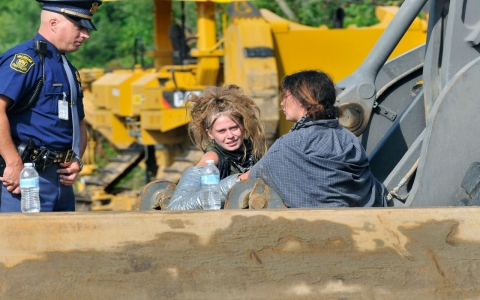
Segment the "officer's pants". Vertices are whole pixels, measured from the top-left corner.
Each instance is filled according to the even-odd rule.
[[[65,211],[75,211],[75,201],[73,189],[71,186],[64,186],[59,181],[59,175],[55,172],[59,168],[58,164],[52,164],[43,171],[39,171],[39,184],[41,208],[40,212]],[[20,194],[13,194],[7,190],[5,186],[2,183],[1,188],[0,212],[21,212],[21,206],[20,202],[21,196]]]

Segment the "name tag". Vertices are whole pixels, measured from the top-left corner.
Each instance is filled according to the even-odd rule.
[[[58,102],[58,115],[59,119],[64,120],[68,120],[69,118],[68,112],[69,110],[69,106],[67,101],[66,100],[66,95],[67,94],[63,93],[63,99],[59,99]]]

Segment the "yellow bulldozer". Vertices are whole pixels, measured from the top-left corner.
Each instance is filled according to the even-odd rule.
[[[189,93],[200,93],[206,86],[234,83],[242,87],[246,93],[254,99],[260,108],[269,143],[288,131],[291,126],[279,112],[278,85],[283,76],[303,69],[314,68],[322,69],[339,81],[358,67],[397,12],[399,7],[376,7],[376,15],[380,22],[373,26],[330,29],[325,26],[311,27],[286,20],[266,9],[259,9],[249,2],[224,0],[210,1],[196,1],[197,13],[197,34],[188,40],[195,40],[195,48],[188,45],[183,24],[174,24],[171,19],[172,1],[154,0],[155,50],[148,53],[154,57],[154,68],[147,69],[138,64],[131,70],[117,70],[107,73],[97,69],[80,71],[85,91],[86,122],[116,147],[121,153],[91,177],[86,171],[77,191],[77,206],[90,208],[94,210],[128,210],[133,208],[138,191],[115,189],[114,185],[134,166],[145,161],[146,181],[160,179],[177,182],[184,170],[198,161],[202,154],[199,150],[192,147],[188,137],[186,127],[189,121],[184,104]],[[426,20],[416,18],[389,58],[393,58],[425,42],[426,34]],[[94,156],[93,142],[88,154]]]

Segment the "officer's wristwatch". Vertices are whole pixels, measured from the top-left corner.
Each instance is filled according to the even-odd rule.
[[[80,173],[83,169],[84,164],[81,158],[77,155],[73,158],[76,159],[78,161],[80,169],[79,171]]]

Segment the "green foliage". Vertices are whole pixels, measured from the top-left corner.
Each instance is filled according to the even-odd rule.
[[[115,147],[104,138],[98,135],[97,139],[97,143],[95,151],[95,158],[94,156],[95,163],[98,169],[101,169],[106,167],[112,157],[116,157],[119,153]],[[121,188],[121,187],[125,188],[126,187],[133,190],[139,189],[145,185],[145,170],[139,166],[135,166],[132,170],[121,179],[116,185],[116,187]],[[98,174],[98,171],[94,171],[93,175]]]
[[[196,6],[195,2],[184,2],[176,1],[172,3],[172,9],[173,13],[172,14],[173,22],[177,24],[181,25],[182,21],[182,3],[184,7],[185,25],[186,36],[195,35],[196,31],[196,23],[197,15]]]
[[[296,22],[306,25],[313,26],[326,25],[331,27],[333,12],[337,7],[333,4],[327,5],[325,1],[313,0],[284,0],[297,18]],[[269,0],[256,0],[252,2],[258,7],[267,9],[284,18],[288,19],[287,17],[275,1]]]
[[[0,53],[4,52],[10,48],[32,37],[36,32],[40,23],[39,12],[42,4],[32,0],[16,0],[14,1],[0,1],[0,28],[3,30],[0,30]]]
[[[140,189],[146,184],[145,179],[145,169],[144,169],[137,165],[123,178],[122,178],[116,186],[116,187],[127,188],[131,190],[138,190]]]
[[[108,142],[104,137],[99,136],[98,138],[97,136],[97,143],[95,151],[95,157],[94,155],[95,164],[98,168],[102,169],[103,168],[108,164],[111,157],[115,157],[118,153],[118,152],[113,145]]]
[[[353,24],[359,27],[366,26],[370,26],[378,23],[378,19],[375,16],[375,5],[372,4],[373,0],[365,0],[363,4],[353,5],[346,5],[344,8],[346,15],[344,21],[344,25],[347,26]]]
[[[110,61],[117,61],[116,65],[123,68],[131,68],[134,64],[133,50],[136,37],[140,37],[147,48],[152,48],[153,42],[153,0],[136,0],[135,1],[107,2],[101,5],[94,17],[94,23],[99,31],[90,31],[91,37],[80,48],[77,52],[68,55],[70,61],[78,68],[98,67],[106,68]],[[17,0],[13,1],[0,1],[0,10],[0,49],[1,53],[17,44],[32,38],[39,29],[41,4],[33,0]],[[145,57],[146,66],[153,65],[153,59]]]
[[[153,0],[136,0],[134,1],[106,2],[101,5],[94,17],[94,22],[98,31],[91,31],[91,38],[85,42],[77,52],[69,54],[69,58],[72,62],[78,68],[98,67],[107,68],[109,62],[114,61],[117,67],[128,68],[132,68],[134,64],[134,45],[137,37],[141,38],[146,48],[153,48]],[[152,58],[145,57],[146,66],[152,66],[154,62]],[[136,62],[140,62],[139,55]]]
[[[403,0],[392,1],[392,0],[340,0],[284,0],[297,18],[296,22],[306,25],[315,26],[325,25],[329,27],[333,27],[333,19],[335,11],[339,8],[343,8],[345,12],[344,27],[353,24],[359,26],[368,26],[379,23],[375,16],[375,6],[380,5],[401,5]],[[271,0],[254,0],[253,3],[258,7],[268,9],[284,18],[288,18],[277,3],[277,1]]]

